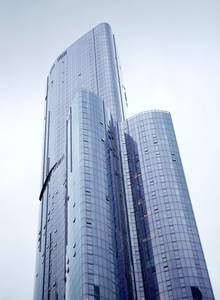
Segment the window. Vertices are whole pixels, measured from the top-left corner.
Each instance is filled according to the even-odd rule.
[[[94,286],[94,294],[99,296],[100,294],[99,287],[98,286]],[[99,298],[100,297],[96,298],[99,299]]]

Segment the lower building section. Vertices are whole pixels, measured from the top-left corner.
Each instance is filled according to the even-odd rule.
[[[51,164],[48,156],[47,170],[40,197],[41,201],[34,300],[155,300],[199,299],[213,300],[214,298],[194,216],[171,118],[170,113],[163,111],[149,111],[134,116],[123,122],[115,122],[103,100],[95,94],[81,88],[75,95],[66,121],[65,146],[59,159]]]

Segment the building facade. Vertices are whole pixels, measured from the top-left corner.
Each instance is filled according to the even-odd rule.
[[[34,300],[87,299],[153,299],[214,299],[183,170],[170,114],[163,111],[151,111],[142,113],[128,119],[126,90],[124,86],[120,61],[111,27],[107,23],[102,23],[90,31],[59,55],[52,67],[48,76],[45,103],[43,163],[42,172],[42,188],[40,194],[40,204]]]
[[[214,299],[212,290],[204,257],[195,220],[177,143],[170,113],[165,111],[147,111],[134,116],[123,122],[119,122],[120,145],[126,196],[127,208],[130,230],[132,252],[137,289],[140,293],[137,299]]]

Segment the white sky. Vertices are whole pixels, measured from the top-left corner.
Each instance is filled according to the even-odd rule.
[[[141,111],[151,109],[163,109],[171,112],[190,193],[206,259],[216,299],[220,299],[219,271],[220,265],[220,243],[219,239],[220,225],[219,182],[220,156],[220,119],[219,115],[220,103],[219,81],[220,77],[220,0],[71,0],[37,0],[1,0],[0,9],[0,113],[1,142],[0,153],[1,161],[0,208],[0,279],[1,285],[0,300],[32,300],[34,278],[36,242],[37,232],[42,150],[44,102],[46,79],[53,62],[62,51],[88,31],[102,22],[108,22],[112,27],[121,59],[128,99],[130,116]]]

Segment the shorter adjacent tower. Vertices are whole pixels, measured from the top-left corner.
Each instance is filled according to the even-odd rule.
[[[137,114],[126,121],[118,123],[121,153],[126,196],[127,210],[130,230],[132,254],[138,299],[203,299],[210,300],[214,298],[205,261],[188,190],[173,126],[170,113],[165,111],[154,110]]]

